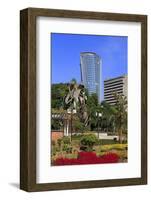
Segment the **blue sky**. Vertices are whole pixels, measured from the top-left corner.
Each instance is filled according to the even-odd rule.
[[[128,40],[127,36],[112,36],[77,34],[73,34],[51,33],[51,54],[52,58],[51,63],[52,79],[52,83],[58,83],[62,82],[64,83],[69,82],[72,78],[76,78],[79,83],[81,81],[80,66],[80,52],[89,51],[97,53],[100,57],[102,61],[102,75],[101,96],[103,101],[103,81],[108,78],[116,77],[127,73],[127,68],[128,60],[127,56]]]

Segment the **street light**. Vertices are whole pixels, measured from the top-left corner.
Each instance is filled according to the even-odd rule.
[[[70,141],[72,141],[72,124],[73,118],[73,114],[76,114],[76,109],[73,109],[69,108],[68,110],[67,108],[67,113],[70,114]]]
[[[67,110],[67,114],[69,114],[70,118],[69,122],[70,132],[70,141],[72,141],[72,112],[71,108],[68,108]]]
[[[96,114],[98,125],[97,123],[98,127],[97,125],[98,138],[99,138],[99,117],[101,120],[102,114],[103,113],[96,112]]]

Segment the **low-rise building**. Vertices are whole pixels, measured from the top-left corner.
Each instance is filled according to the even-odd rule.
[[[116,102],[116,100],[114,96],[115,92],[116,94],[120,94],[123,95],[127,97],[127,75],[123,75],[123,76],[113,78],[105,80],[104,83],[104,101],[105,101],[111,105],[114,105]]]

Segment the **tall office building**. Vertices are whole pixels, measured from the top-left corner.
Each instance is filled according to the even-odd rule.
[[[101,78],[100,71],[100,62],[101,62],[100,58],[96,53],[90,52],[82,52],[80,55],[80,60],[81,72],[81,76],[82,82],[87,89],[89,94],[92,95],[90,94],[96,93],[98,97],[99,102],[100,100],[100,81],[101,83],[100,76]]]
[[[124,75],[122,76],[110,79],[105,80],[104,83],[104,100],[111,105],[113,105],[117,102],[116,101],[114,97],[114,93],[120,94],[126,96],[127,98],[127,75]]]

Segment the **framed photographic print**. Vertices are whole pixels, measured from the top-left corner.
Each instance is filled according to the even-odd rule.
[[[28,8],[20,11],[20,101],[20,188],[26,191],[37,191],[54,190],[73,189],[147,184],[147,15],[109,13],[81,11]]]

